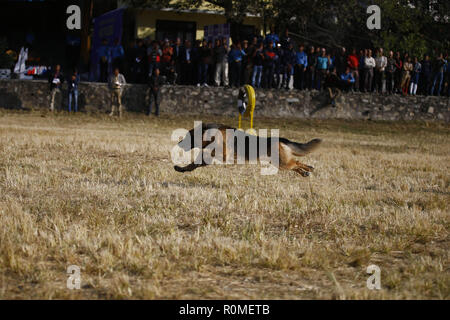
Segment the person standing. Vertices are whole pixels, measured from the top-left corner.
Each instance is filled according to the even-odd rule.
[[[274,78],[275,64],[276,54],[273,48],[273,44],[270,40],[267,46],[264,51],[264,55],[263,78],[263,87],[269,89],[273,87]]]
[[[111,51],[112,65],[113,69],[116,68],[123,70],[125,57],[125,53],[122,45],[120,44],[119,39],[115,39],[114,44],[115,45],[111,47]]]
[[[396,55],[396,65],[395,63],[396,70],[394,84],[395,82],[395,89],[396,93],[401,93],[401,83],[402,77],[403,61],[402,61],[400,52],[397,52]]]
[[[361,92],[364,92],[365,84],[365,59],[367,55],[368,50],[366,49],[364,50],[360,50],[359,59],[359,70],[360,80],[359,87]]]
[[[131,82],[141,84],[145,83],[145,80],[148,73],[148,60],[146,56],[147,49],[144,46],[143,40],[138,40],[135,46],[130,50],[129,61],[130,70]]]
[[[105,39],[102,40],[102,44],[98,49],[98,53],[100,69],[100,82],[107,82],[108,77],[109,61],[110,63],[111,53],[110,48],[108,45],[108,41]]]
[[[194,73],[193,76],[193,84],[198,84],[200,81],[199,76],[200,74],[199,69],[200,71],[201,59],[201,47],[202,41],[200,40],[195,40],[194,45],[191,52],[191,59],[193,66]]]
[[[336,54],[334,63],[334,67],[336,67],[338,75],[344,74],[346,72],[347,64],[347,51],[345,47],[342,47],[337,54]]]
[[[365,57],[364,64],[364,91],[367,92],[371,92],[372,90],[372,85],[374,73],[374,69],[376,65],[375,59],[372,56],[372,50],[368,48],[367,52],[367,56]]]
[[[159,116],[159,108],[162,98],[161,92],[161,88],[164,84],[164,80],[162,76],[161,77],[160,72],[158,68],[156,68],[152,76],[149,80],[149,90],[150,88],[149,97],[149,108],[147,114],[148,115],[150,115],[152,111],[152,106],[154,102],[155,105],[155,116]]]
[[[192,51],[191,42],[188,40],[186,40],[185,45],[181,52],[181,66],[182,70],[181,75],[181,83],[184,85],[192,85],[193,83],[193,75],[194,69],[192,55]]]
[[[355,48],[351,51],[353,52],[348,56],[347,61],[347,65],[350,69],[351,72],[354,79],[353,88],[355,91],[359,91],[359,81],[360,83],[359,76],[360,78],[359,69],[359,57],[358,57],[356,49]]]
[[[437,88],[436,95],[440,96],[441,91],[442,87],[444,72],[447,62],[444,58],[442,52],[435,60],[433,64],[433,79],[432,86],[430,94],[431,94],[432,96]]]
[[[411,77],[411,73],[413,70],[413,66],[411,62],[411,59],[408,55],[403,63],[402,75],[401,86],[402,94],[406,96],[408,94],[408,90]]]
[[[414,60],[414,64],[413,73],[411,79],[410,91],[410,95],[416,95],[419,81],[421,72],[422,70],[422,66],[417,57],[415,57]]]
[[[281,45],[283,49],[288,49],[291,43],[292,45],[293,43],[289,35],[289,31],[288,28],[286,28],[283,36],[281,36],[280,41]]]
[[[162,51],[157,41],[155,41],[157,40],[153,41],[151,47],[147,49],[148,63],[149,68],[148,72],[148,76],[151,77],[155,68],[160,68],[161,59],[162,55]]]
[[[321,55],[317,58],[317,62],[316,83],[316,89],[320,91],[322,90],[323,82],[325,81],[328,71],[329,67],[331,64],[330,58],[329,54],[327,57],[326,53],[326,49],[322,47],[321,51]]]
[[[431,90],[431,85],[432,67],[432,63],[429,56],[428,53],[422,63],[421,87],[421,91],[423,95],[428,95]]]
[[[257,48],[257,38],[255,37],[254,36],[252,41],[247,48],[243,49],[246,54],[245,61],[244,79],[244,84],[251,84],[253,71],[253,56]]]
[[[314,46],[311,46],[310,51],[307,57],[308,64],[306,76],[306,86],[308,90],[312,90],[314,88],[315,76],[315,72],[317,64],[317,55],[316,55]]]
[[[165,41],[164,45],[163,45],[160,68],[158,68],[166,78],[168,83],[172,84],[173,86],[176,82],[177,76],[175,63],[174,58],[174,50],[172,46],[170,45],[169,41]],[[150,76],[149,79],[151,78]]]
[[[110,116],[114,116],[116,109],[116,105],[118,105],[119,112],[119,116],[122,117],[123,116],[123,112],[122,97],[123,89],[126,83],[125,77],[121,74],[120,73],[118,68],[114,68],[114,73],[110,76],[109,81],[109,87],[111,91],[111,111]]]
[[[280,88],[282,84],[282,80],[284,73],[286,65],[286,62],[284,56],[285,51],[281,48],[281,44],[280,43],[276,44],[276,45],[274,50],[276,55],[275,63],[274,68],[274,88],[278,89]]]
[[[245,52],[241,49],[241,44],[238,42],[232,49],[229,54],[229,58],[231,65],[231,75],[232,73],[231,85],[236,87],[240,87],[241,75],[241,71],[242,61],[245,56]]]
[[[305,75],[308,65],[308,57],[306,53],[304,51],[304,45],[300,44],[302,45],[299,45],[299,50],[296,54],[296,57],[294,73],[294,88],[298,89],[299,90],[303,90],[305,87]]]
[[[55,70],[50,75],[48,80],[50,84],[50,112],[54,112],[56,93],[61,93],[62,85],[64,81],[64,77],[61,71],[61,67],[59,64],[55,66]]]
[[[175,72],[177,75],[178,76],[176,82],[177,84],[181,84],[180,83],[181,76],[180,78],[181,72],[181,55],[182,49],[181,40],[178,36],[174,45],[173,43],[172,49],[173,48],[172,53],[173,51],[173,63],[175,70]]]
[[[396,60],[395,60],[393,51],[389,51],[389,56],[387,59],[387,64],[385,72],[386,78],[386,87],[387,93],[391,95],[392,94],[394,93],[394,83],[396,71]]]
[[[208,87],[208,69],[211,62],[212,56],[212,45],[211,47],[206,39],[202,41],[202,45],[199,49],[198,75],[197,80],[197,86],[203,86]]]
[[[296,65],[297,61],[297,54],[294,49],[292,43],[289,43],[288,48],[284,50],[283,60],[284,70],[282,88],[284,87],[287,91],[288,90],[290,89],[289,84],[290,86],[291,79],[294,74],[294,66]]]
[[[261,86],[261,81],[263,70],[264,55],[264,51],[263,42],[260,42],[258,47],[256,51],[254,52],[253,57],[253,67],[252,82],[252,86],[256,88],[260,88]]]
[[[215,46],[213,51],[214,55],[215,65],[215,86],[220,86],[222,81],[223,86],[228,86],[228,52],[227,47],[225,42],[217,39],[215,43]]]
[[[74,103],[74,112],[78,112],[78,85],[80,80],[79,77],[77,70],[74,70],[74,71],[68,80],[68,106],[69,114],[72,110],[72,100]]]
[[[387,57],[383,55],[383,48],[378,48],[375,60],[376,64],[375,69],[375,76],[374,74],[375,82],[375,91],[381,94],[385,91],[385,71],[387,64]]]
[[[272,25],[270,28],[270,34],[266,35],[265,39],[265,43],[267,47],[270,43],[272,47],[272,49],[275,49],[276,43],[279,43],[280,41],[279,37],[278,36],[275,31],[275,29]]]

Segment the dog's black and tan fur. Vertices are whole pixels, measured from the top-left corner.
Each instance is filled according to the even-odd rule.
[[[321,143],[321,139],[315,139],[305,144],[297,143],[281,137],[278,140],[279,169],[286,170],[292,170],[304,177],[308,177],[314,168],[297,161],[293,156],[304,156],[315,150]],[[217,144],[223,143],[223,162],[226,158],[227,152],[234,152],[234,158],[237,159],[238,154],[236,140],[234,144],[234,150],[227,150],[226,136],[227,138],[226,129],[237,130],[224,125],[216,124],[202,124],[202,141],[196,144],[194,133],[194,129],[190,130],[188,134],[177,144],[186,152],[199,147],[203,153],[208,146],[214,142],[214,137],[209,141],[205,139],[205,132],[210,129],[215,129],[221,132],[222,141],[216,141]],[[179,172],[189,172],[201,167],[209,165],[205,161],[202,155],[202,161],[198,164],[194,162],[184,167],[176,166],[173,168]],[[272,137],[264,137],[256,136],[258,149],[256,153],[259,161],[259,146],[265,143],[267,146],[267,156],[270,157]],[[248,134],[245,134],[245,157],[248,162],[250,141]]]

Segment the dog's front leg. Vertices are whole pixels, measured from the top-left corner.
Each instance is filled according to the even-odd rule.
[[[200,167],[203,167],[208,165],[204,160],[203,153],[203,149],[202,151],[198,156],[198,158],[192,163],[184,167],[176,166],[174,166],[174,168],[177,172],[181,172],[181,173],[194,171],[196,169]]]

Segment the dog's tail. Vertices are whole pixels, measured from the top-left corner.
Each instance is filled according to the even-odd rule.
[[[284,143],[292,150],[292,153],[296,156],[304,156],[310,153],[316,149],[318,148],[322,141],[321,139],[314,139],[309,142],[305,144],[298,143],[290,141],[288,143]]]

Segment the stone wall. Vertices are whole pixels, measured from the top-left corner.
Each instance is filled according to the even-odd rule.
[[[438,120],[450,123],[450,99],[446,97],[435,97],[413,96],[403,97],[398,95],[386,96],[356,93],[343,94],[337,97],[333,106],[328,92],[306,91],[262,90],[256,90],[257,99],[255,116],[285,118],[332,118],[355,119],[390,120]],[[161,106],[161,113],[184,114],[236,115],[237,111],[236,102],[238,90],[223,88],[202,88],[183,86],[167,86],[162,89],[163,99]],[[14,109],[49,109],[49,89],[47,81],[0,80],[0,107]],[[88,112],[108,112],[110,105],[109,92],[106,84],[92,83],[81,83],[79,87],[80,96],[79,101],[80,110]],[[123,102],[127,110],[134,112],[143,112],[147,105],[146,91],[147,87],[143,85],[127,85],[124,91]],[[62,96],[62,109],[67,109],[67,93],[65,89],[57,101],[61,102]]]

